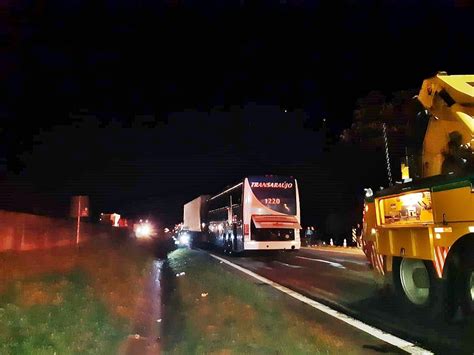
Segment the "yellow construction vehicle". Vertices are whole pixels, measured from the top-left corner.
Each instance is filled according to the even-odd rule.
[[[362,245],[364,251],[375,270],[384,277],[384,281],[393,286],[398,296],[406,303],[422,308],[429,308],[431,314],[443,315],[449,318],[463,314],[470,317],[474,311],[474,149],[474,75],[450,75],[441,71],[435,76],[425,80],[417,97],[430,117],[423,142],[419,179],[410,179],[410,164],[402,164],[402,174],[403,182],[379,191],[366,190],[363,218]]]

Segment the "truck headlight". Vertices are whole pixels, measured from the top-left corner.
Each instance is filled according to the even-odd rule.
[[[135,231],[136,237],[139,238],[149,238],[152,236],[153,230],[152,226],[151,225],[147,223],[148,224],[142,224],[138,226],[137,227]]]
[[[180,244],[185,245],[189,245],[190,239],[190,235],[188,233],[184,233],[179,236],[179,240]]]

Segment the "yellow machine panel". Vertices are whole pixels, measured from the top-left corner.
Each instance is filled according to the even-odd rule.
[[[432,237],[430,234],[430,228],[426,227],[426,228],[420,227],[422,228],[379,228],[377,235],[377,243],[379,254],[388,255],[410,257],[428,260],[432,259],[431,247],[432,245]]]
[[[418,191],[377,199],[379,211],[379,224],[382,226],[410,226],[418,224],[424,225],[433,223],[433,216],[431,192],[427,190],[423,191]]]
[[[433,194],[433,201],[435,208],[435,223],[443,223],[443,217],[445,222],[466,222],[470,221],[474,222],[474,195],[471,191],[471,187],[467,186],[461,188],[435,192]]]

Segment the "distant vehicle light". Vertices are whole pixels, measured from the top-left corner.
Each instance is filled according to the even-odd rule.
[[[154,233],[153,227],[148,223],[144,224],[145,223],[140,223],[135,229],[135,234],[138,239],[144,239],[151,238]]]
[[[142,228],[142,233],[148,235],[151,233],[151,227],[148,225],[144,225]]]

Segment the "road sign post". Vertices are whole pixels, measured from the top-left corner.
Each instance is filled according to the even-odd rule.
[[[79,196],[78,201],[78,206],[77,221],[76,238],[76,245],[79,245],[80,235],[80,226],[81,208],[81,196]]]
[[[88,196],[73,196],[71,202],[71,217],[77,217],[76,236],[76,245],[79,245],[80,241],[80,221],[81,217],[89,217],[89,200]]]

